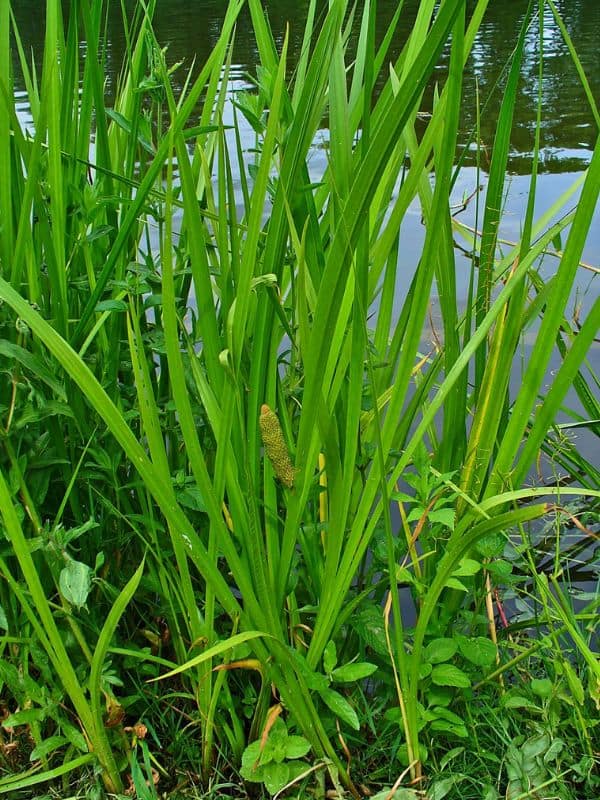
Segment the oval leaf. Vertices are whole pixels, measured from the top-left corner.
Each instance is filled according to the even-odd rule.
[[[442,664],[435,667],[432,671],[431,679],[433,683],[439,686],[449,686],[461,688],[470,688],[471,682],[467,674],[455,666],[448,664]]]
[[[285,756],[289,759],[294,759],[301,758],[309,752],[311,748],[311,746],[307,739],[302,736],[295,735],[291,735],[287,737],[285,745]]]
[[[467,588],[465,584],[455,577],[449,577],[445,584],[446,587],[454,589],[468,593],[469,589]]]
[[[92,581],[92,571],[89,566],[81,562],[69,559],[64,567],[61,571],[59,578],[59,584],[60,590],[64,598],[72,605],[79,609],[85,605],[91,589]]]
[[[459,648],[461,653],[467,660],[476,665],[484,667],[492,665],[495,661],[497,652],[496,647],[492,641],[485,637],[459,637]]]
[[[458,644],[454,639],[448,638],[439,638],[429,642],[424,651],[424,659],[431,664],[439,664],[450,660],[456,653],[458,648]]]
[[[332,677],[336,682],[354,682],[368,677],[374,673],[377,669],[376,665],[366,662],[347,664],[333,670]]]
[[[334,669],[336,665],[337,661],[337,652],[335,642],[329,641],[324,649],[323,658],[323,665],[324,669],[327,674],[331,673]]]
[[[273,795],[280,791],[289,781],[289,765],[285,763],[278,763],[274,762],[264,766],[264,776],[263,778],[265,786],[272,795]]]
[[[360,724],[356,713],[349,703],[341,694],[330,689],[324,689],[318,692],[325,703],[336,716],[356,730],[360,730]]]
[[[34,748],[30,754],[30,761],[32,762],[46,757],[63,745],[68,744],[68,740],[63,736],[57,735],[49,737],[41,742]]]
[[[466,577],[475,575],[480,571],[482,566],[480,562],[470,558],[465,558],[460,561],[457,569],[452,574],[459,577]]]

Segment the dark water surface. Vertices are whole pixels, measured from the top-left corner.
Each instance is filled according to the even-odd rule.
[[[542,159],[535,216],[543,214],[581,174],[588,164],[598,131],[581,82],[560,31],[548,7],[544,19],[543,119],[541,133]],[[469,131],[474,127],[477,91],[482,105],[488,99],[481,116],[480,138],[485,151],[493,145],[504,74],[529,4],[528,0],[491,0],[468,61],[465,76],[461,147],[469,143]],[[537,108],[539,48],[539,28],[535,22],[527,33],[524,61],[511,142],[506,203],[500,234],[506,241],[518,240],[527,201]],[[168,47],[168,63],[183,62],[173,78],[183,84],[189,67],[203,64],[219,35],[228,0],[157,0],[153,24],[160,44]],[[555,0],[580,58],[596,102],[600,105],[600,0]],[[269,0],[265,3],[276,41],[280,45],[289,25],[289,63],[292,71],[301,47],[308,0]],[[238,23],[230,77],[231,92],[247,87],[259,59],[248,12],[245,8]],[[566,313],[571,314],[578,303],[584,313],[598,293],[600,284],[600,216],[598,212],[582,258],[595,269],[581,269],[576,289]],[[13,0],[13,8],[25,49],[41,61],[44,35],[43,3],[38,0]],[[107,22],[107,63],[106,88],[108,104],[124,54],[125,46],[120,2],[113,0]],[[418,207],[409,210],[403,228],[401,258],[407,284],[421,252],[424,236]],[[415,17],[418,0],[407,0],[388,60],[395,60],[405,42]],[[467,157],[455,188],[456,203],[473,193],[478,183],[472,155]],[[378,0],[377,37],[383,39],[397,5],[396,0]],[[315,143],[310,168],[316,179],[326,166],[326,129]],[[457,284],[465,296],[470,264],[457,253]],[[15,93],[22,98],[20,110],[26,123],[28,110],[14,54]],[[595,436],[581,443],[587,457],[599,461]],[[600,373],[600,347],[596,345],[589,355],[595,371]],[[466,225],[475,222],[471,208],[459,217]],[[549,258],[541,268],[550,275],[558,262]],[[440,82],[445,76],[447,53],[438,68]],[[424,100],[424,111],[432,104],[433,86]],[[245,144],[253,147],[253,134],[247,130]],[[124,0],[126,8],[132,12],[136,2]],[[327,1],[319,2],[320,14],[326,11]],[[576,194],[566,209],[576,202]],[[479,176],[484,187],[487,179]]]
[[[551,11],[545,11],[543,102],[544,116],[542,131],[543,170],[552,173],[577,171],[585,167],[598,132],[577,73]],[[475,122],[475,97],[478,87],[481,100],[490,96],[509,59],[528,6],[528,0],[491,0],[467,65],[463,130],[468,131]],[[195,61],[200,65],[205,61],[219,35],[227,4],[226,0],[157,0],[154,25],[159,42],[168,46],[169,63],[183,62],[178,79],[183,82],[187,68]],[[535,122],[539,55],[538,27],[535,23],[528,32],[523,72],[512,140],[512,156],[509,168],[514,174],[528,174]],[[600,0],[555,0],[580,57],[596,101],[600,103]],[[267,0],[266,5],[276,41],[279,45],[289,24],[289,59],[292,69],[300,52],[308,0]],[[247,82],[247,74],[254,74],[258,55],[248,11],[244,9],[237,26],[231,78],[233,85]],[[13,0],[13,8],[26,51],[42,54],[44,33],[43,4],[37,0]],[[107,30],[108,71],[106,84],[109,95],[123,58],[125,44],[120,3],[114,0],[109,11]],[[418,0],[407,0],[390,53],[390,61],[396,58],[405,42],[415,17]],[[497,89],[481,119],[481,139],[485,145],[493,142],[500,93]],[[377,39],[383,39],[397,5],[397,0],[378,0]],[[446,63],[443,57],[439,68],[440,78],[444,77]],[[125,4],[131,11],[137,3],[127,0]],[[327,4],[324,0],[320,5],[323,14]],[[18,71],[15,53],[15,76]]]
[[[540,196],[547,207],[559,195],[574,175],[584,170],[599,132],[576,69],[551,10],[546,6],[544,21],[544,57],[541,173],[564,177],[545,180]],[[476,97],[478,92],[482,108],[480,134],[484,154],[482,167],[486,167],[485,156],[494,139],[504,71],[509,60],[530,0],[491,0],[468,61],[465,74],[462,144],[467,144],[476,120]],[[168,47],[168,63],[183,63],[173,79],[182,84],[190,67],[195,63],[197,69],[205,61],[218,38],[228,0],[157,0],[153,26],[160,44]],[[514,177],[530,175],[535,126],[538,85],[539,39],[538,23],[534,21],[527,33],[524,61],[512,135],[508,173]],[[554,0],[580,58],[596,102],[600,105],[600,0]],[[266,0],[265,4],[276,41],[280,45],[289,25],[289,64],[292,71],[301,49],[308,0]],[[230,80],[231,91],[248,87],[250,76],[255,74],[258,54],[248,10],[244,7],[237,26]],[[38,0],[13,0],[13,9],[26,52],[32,52],[40,62],[44,37],[44,4]],[[113,0],[109,8],[106,31],[107,71],[105,84],[108,105],[125,50],[121,3]],[[388,58],[392,62],[401,51],[414,21],[419,0],[406,0]],[[377,7],[377,39],[382,41],[397,6],[397,0],[379,0]],[[509,199],[508,215],[514,215],[517,226],[528,183],[515,180]],[[27,103],[15,53],[13,52],[16,94],[21,96],[23,117],[27,118]],[[600,260],[600,237],[599,233],[593,236],[585,256],[595,263]],[[440,80],[444,80],[448,53],[441,58],[438,72]],[[431,106],[433,91],[432,86],[424,101],[424,110]],[[136,6],[135,0],[122,0],[131,14]],[[327,0],[319,0],[319,15],[326,13]],[[461,191],[475,188],[467,178]],[[474,156],[467,155],[465,165],[473,164]],[[474,0],[467,0],[467,7],[474,7]],[[318,172],[319,154],[313,167]],[[360,1],[356,17],[360,17]]]

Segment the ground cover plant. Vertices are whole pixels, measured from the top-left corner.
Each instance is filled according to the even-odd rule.
[[[39,64],[24,51],[7,0],[0,0],[0,421],[0,648],[0,792],[14,797],[135,795],[141,798],[251,795],[463,798],[594,797],[598,792],[597,574],[593,572],[600,492],[597,465],[586,462],[567,435],[571,425],[599,436],[598,383],[587,358],[599,328],[600,300],[570,321],[567,308],[600,190],[600,147],[596,146],[587,173],[541,218],[534,214],[542,109],[540,93],[528,208],[515,246],[498,248],[511,130],[526,29],[537,25],[543,83],[544,11],[551,10],[568,39],[553,0],[533,1],[494,100],[500,107],[486,193],[479,198],[475,237],[452,213],[451,194],[466,149],[457,145],[464,68],[488,0],[421,0],[411,36],[394,64],[386,56],[391,37],[375,42],[376,2],[309,4],[300,61],[288,70],[287,39],[277,48],[260,2],[247,0],[261,62],[253,88],[236,96],[228,125],[227,77],[242,0],[230,0],[220,37],[209,59],[183,79],[152,34],[153,2],[123,17],[129,47],[112,107],[105,104],[103,82],[105,3],[46,3],[46,48]],[[404,221],[418,201],[426,237],[404,296],[398,296]],[[450,48],[450,69],[425,123],[416,117],[443,49]],[[17,52],[34,122],[27,131],[15,110],[10,54]],[[329,129],[327,171],[316,180],[309,170],[311,146],[325,118]],[[466,305],[457,297],[455,237],[470,250],[470,286]],[[579,558],[591,563],[592,590],[580,591],[570,571]],[[434,347],[427,344],[428,311],[437,297],[442,325]],[[581,409],[557,427],[568,391],[575,391]],[[241,121],[256,133],[252,152],[242,152]],[[524,362],[518,392],[508,382],[516,357]],[[540,267],[557,246],[562,251],[550,278]],[[359,38],[349,50],[351,15],[359,15]],[[558,353],[559,365],[547,389],[550,358]],[[543,481],[529,482],[542,453]],[[480,152],[476,129],[467,145]],[[590,114],[600,121],[589,87]]]

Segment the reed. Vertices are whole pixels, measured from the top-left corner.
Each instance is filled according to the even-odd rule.
[[[66,753],[64,769],[79,769],[92,752],[108,790],[121,792],[126,771],[140,789],[149,775],[151,746],[123,728],[125,716],[165,717],[160,677],[194,714],[203,778],[210,780],[217,747],[239,761],[250,740],[267,736],[279,714],[310,743],[313,757],[358,798],[359,793],[338,743],[362,726],[356,710],[365,677],[395,676],[400,730],[412,779],[420,779],[431,731],[458,731],[442,702],[425,707],[432,686],[460,694],[475,681],[452,661],[459,645],[434,659],[435,644],[475,636],[486,671],[497,670],[496,646],[485,646],[489,624],[467,614],[483,603],[509,532],[548,515],[567,497],[600,499],[597,479],[567,446],[559,458],[583,470],[575,487],[527,488],[527,477],[541,450],[552,452],[554,421],[573,385],[592,421],[598,405],[583,366],[598,330],[599,300],[575,329],[564,319],[600,190],[600,147],[596,147],[575,206],[570,191],[555,206],[559,221],[534,218],[539,138],[533,155],[530,198],[520,240],[502,253],[497,245],[511,133],[526,27],[538,24],[543,55],[544,0],[533,3],[508,66],[480,229],[472,241],[471,294],[465,309],[456,289],[455,233],[468,236],[451,213],[463,72],[488,2],[422,0],[410,38],[396,62],[388,65],[389,37],[375,46],[376,0],[362,6],[356,53],[349,51],[347,2],[332,0],[319,24],[317,0],[310,3],[301,59],[290,78],[286,39],[278,50],[259,0],[247,0],[261,63],[256,90],[237,98],[232,132],[223,123],[232,41],[243,0],[230,0],[220,37],[209,59],[174,94],[171,68],[152,31],[153,0],[125,19],[129,46],[112,110],[103,99],[103,1],[71,3],[67,20],[57,0],[47,0],[47,43],[41,65],[31,67],[12,26],[29,96],[34,128],[25,132],[15,110],[10,79],[10,3],[0,2],[0,161],[0,284],[3,372],[0,501],[5,541],[1,557],[0,605],[5,617],[4,656],[54,692],[31,727],[45,781],[54,753]],[[419,202],[426,236],[406,296],[398,298],[401,228],[414,202]],[[423,133],[414,129],[424,92],[445,47],[451,48],[450,68]],[[327,169],[315,183],[308,172],[311,148],[325,117],[330,131]],[[436,297],[444,331],[438,351],[422,355],[428,310]],[[533,339],[519,391],[513,395],[508,379],[524,333]],[[539,260],[561,233],[567,239],[554,277],[542,280]],[[254,162],[248,171],[240,137],[244,116],[256,131]],[[245,718],[240,673],[253,690],[251,721]],[[575,630],[562,601],[545,590],[545,601]],[[550,391],[544,388],[550,357],[561,357]],[[400,597],[408,594],[417,622],[409,624]],[[88,54],[82,72],[77,51],[84,35]],[[401,528],[392,523],[391,503],[399,504]]]

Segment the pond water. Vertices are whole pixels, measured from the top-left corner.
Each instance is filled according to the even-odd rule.
[[[598,131],[577,72],[550,9],[546,8],[544,23],[544,54],[542,148],[536,217],[544,213],[586,168]],[[496,86],[510,57],[530,0],[491,0],[466,68],[461,143],[465,144],[475,121],[476,95],[490,100],[481,118],[480,137],[485,148],[493,143],[501,93]],[[505,212],[500,233],[501,238],[511,241],[518,239],[527,201],[536,116],[539,44],[537,24],[529,29],[512,138]],[[203,63],[219,35],[227,3],[223,0],[158,0],[154,18],[157,40],[168,49],[168,62],[184,64],[174,77],[183,83],[188,67]],[[595,98],[600,103],[600,0],[554,0],[578,52]],[[289,25],[289,61],[292,70],[300,50],[308,0],[267,0],[266,6],[276,42],[281,43]],[[573,313],[577,303],[584,314],[600,288],[600,216],[598,212],[582,258],[591,268],[581,268],[576,290],[567,313]],[[230,80],[231,93],[249,86],[249,76],[255,73],[258,56],[249,15],[245,9],[237,26]],[[25,49],[39,55],[43,50],[44,22],[39,0],[14,0],[13,8]],[[106,86],[108,105],[125,49],[120,3],[112,2],[107,20],[107,63]],[[417,206],[409,211],[403,231],[401,257],[407,284],[425,239]],[[390,53],[390,61],[399,54],[415,17],[418,0],[407,0]],[[478,183],[472,155],[468,154],[454,191],[457,203],[474,192]],[[384,36],[397,5],[397,0],[378,0],[378,40]],[[325,169],[327,131],[322,131],[311,158],[311,172],[316,176]],[[457,252],[458,286],[465,294],[470,263]],[[598,462],[596,436],[582,438],[582,448],[588,458]],[[28,111],[15,57],[15,89],[23,99],[20,110],[26,122]],[[597,344],[589,355],[594,370],[600,374],[600,348]],[[459,217],[466,225],[475,223],[471,207]],[[447,55],[443,56],[438,67],[440,80],[444,77]],[[549,273],[556,268],[557,260],[548,259],[543,268]],[[424,100],[425,111],[432,102],[433,86]],[[124,0],[126,7],[132,12],[136,2]],[[327,1],[319,2],[320,14],[326,10]],[[253,135],[247,131],[247,144],[252,147]],[[485,170],[479,181],[485,187]]]
[[[585,167],[598,133],[577,73],[551,11],[548,7],[545,12],[543,97],[544,115],[542,131],[543,171],[551,173],[575,172]],[[463,131],[468,131],[474,122],[476,92],[483,98],[488,98],[509,59],[530,0],[491,0],[467,64],[464,90],[466,98]],[[203,64],[218,38],[227,5],[223,0],[158,0],[154,18],[155,31],[160,44],[168,46],[169,63],[182,62],[183,68],[177,74],[182,82],[191,63]],[[537,24],[528,31],[523,73],[512,139],[510,172],[528,175],[535,125],[539,48]],[[555,0],[579,55],[595,98],[600,101],[600,58],[597,51],[600,38],[600,3],[596,0]],[[292,69],[299,55],[308,0],[267,0],[266,6],[276,42],[280,45],[289,24],[289,62]],[[247,76],[254,73],[259,58],[249,16],[245,8],[237,26],[231,74],[232,87],[247,83]],[[44,33],[43,5],[36,0],[15,0],[12,5],[26,52],[42,53]],[[122,61],[125,45],[120,3],[111,2],[107,21],[107,91],[109,97]],[[399,54],[414,21],[419,0],[407,0],[390,52],[390,61]],[[499,96],[498,92],[482,116],[481,140],[491,145],[494,137]],[[397,5],[397,0],[378,0],[377,39],[383,39]],[[446,53],[438,68],[442,78],[446,68]],[[125,0],[125,4],[131,11],[137,3]],[[319,5],[323,14],[328,3],[321,1]],[[15,76],[19,72],[15,56]]]

